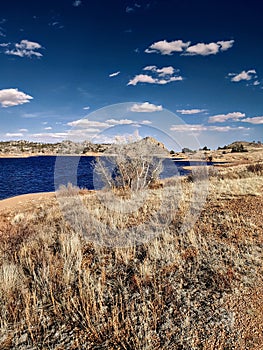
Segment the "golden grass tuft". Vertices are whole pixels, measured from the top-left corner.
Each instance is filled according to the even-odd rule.
[[[142,221],[150,222],[152,213],[160,210],[164,224],[158,234],[138,245],[134,244],[126,247],[105,247],[86,240],[80,224],[73,229],[62,215],[59,205],[55,200],[33,206],[20,212],[2,212],[0,228],[0,317],[1,321],[0,344],[1,349],[161,349],[210,349],[259,349],[262,344],[263,309],[262,304],[262,250],[263,236],[262,213],[263,202],[262,193],[262,176],[253,171],[241,170],[239,175],[234,174],[239,169],[230,168],[220,170],[210,177],[209,195],[197,223],[188,230],[182,230],[184,219],[190,220],[189,210],[191,206],[193,183],[182,179],[179,187],[178,180],[164,182],[162,187],[150,189],[146,203],[133,212],[111,211],[94,191],[80,193],[81,202],[97,220],[115,228],[135,227]],[[62,189],[62,205],[71,207],[72,215],[83,215],[74,204],[79,190],[71,187]],[[172,193],[173,206],[164,211],[159,209],[165,193]],[[121,195],[119,202],[132,200]],[[94,223],[89,230],[97,230]]]

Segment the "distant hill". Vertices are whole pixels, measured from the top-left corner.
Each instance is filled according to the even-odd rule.
[[[224,146],[224,148],[231,149],[231,148],[240,147],[242,144],[243,146],[244,147],[262,147],[262,143],[260,141],[256,142],[240,141],[235,141],[228,145]]]
[[[0,155],[18,155],[47,155],[70,154],[78,154],[95,153],[104,152],[110,145],[104,144],[94,144],[88,141],[85,141],[81,143],[78,143],[70,141],[65,141],[57,143],[43,143],[21,140],[19,141],[8,141],[0,142]]]
[[[95,144],[88,141],[77,143],[69,140],[56,143],[46,143],[34,142],[23,140],[17,141],[4,141],[0,142],[0,156],[12,156],[49,155],[57,155],[61,154],[64,155],[68,154],[72,155],[73,154],[80,155],[102,153],[111,147],[111,144]],[[168,151],[163,144],[152,137],[146,137],[138,142],[144,144],[151,144],[159,147],[165,151],[169,152]]]

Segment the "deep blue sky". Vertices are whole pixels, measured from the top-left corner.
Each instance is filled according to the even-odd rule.
[[[191,140],[194,136],[202,146],[207,145],[214,148],[236,140],[262,141],[263,117],[263,29],[262,22],[263,4],[259,1],[222,1],[172,0],[137,1],[43,0],[39,1],[13,0],[0,3],[0,124],[0,140],[21,139],[56,142],[65,139],[90,139],[104,128],[136,121],[159,128],[168,133],[183,146],[192,146]],[[98,112],[93,112],[109,105],[126,102],[133,102],[127,105],[130,110],[126,115],[123,108],[115,112],[111,107]],[[175,113],[174,118],[166,110]]]

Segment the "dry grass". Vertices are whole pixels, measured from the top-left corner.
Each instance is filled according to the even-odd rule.
[[[238,168],[229,168],[212,174],[207,201],[196,224],[188,230],[183,229],[185,220],[189,220],[197,208],[192,205],[194,184],[184,180],[167,181],[162,188],[151,189],[147,194],[147,200],[140,204],[140,198],[127,198],[115,196],[115,211],[110,210],[111,197],[103,197],[103,193],[81,191],[81,197],[76,197],[78,190],[74,188],[63,189],[60,194],[60,203],[70,222],[74,222],[74,231],[61,212],[58,203],[53,199],[44,204],[35,205],[22,211],[2,212],[0,228],[0,311],[1,324],[0,349],[150,349],[210,349],[259,349],[263,343],[262,332],[263,323],[262,290],[262,250],[263,236],[262,213],[262,175],[242,168],[237,176]],[[144,242],[123,247],[106,247],[88,241],[82,233],[89,230],[88,238],[97,239],[99,234],[105,241],[105,232],[118,233],[129,232],[143,221],[148,223],[146,227],[149,231],[156,226],[154,213],[161,213],[157,217],[163,224],[158,232],[145,232]],[[88,208],[89,217],[83,209],[83,205]],[[136,204],[138,208],[131,210],[131,206]],[[169,201],[174,204],[167,207]]]

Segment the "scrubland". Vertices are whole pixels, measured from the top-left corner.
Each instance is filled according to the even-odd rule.
[[[116,209],[110,209],[111,197],[104,197],[103,192],[85,191],[70,187],[61,189],[57,199],[52,198],[43,202],[30,203],[22,209],[2,210],[0,224],[0,349],[142,349],[146,350],[157,349],[219,349],[263,349],[262,258],[263,226],[262,222],[263,194],[263,164],[258,162],[239,166],[210,168],[209,179],[187,177],[163,182],[161,186],[148,190],[146,198],[143,194],[127,197],[121,193],[115,193]],[[206,197],[194,197],[193,192],[207,187]],[[138,204],[136,209],[130,210],[133,203]]]

